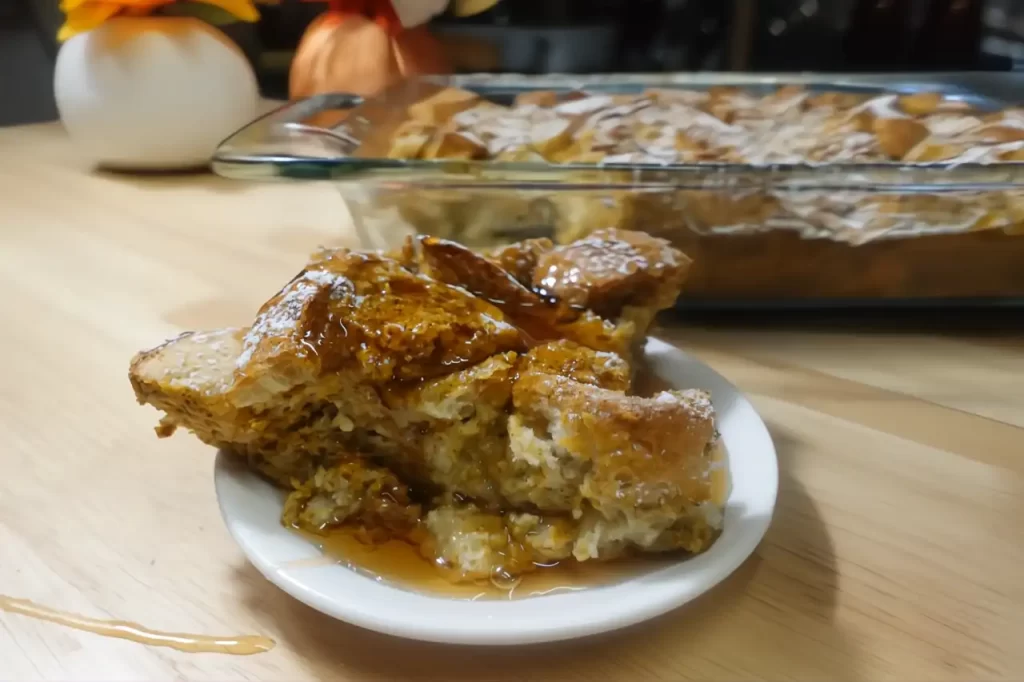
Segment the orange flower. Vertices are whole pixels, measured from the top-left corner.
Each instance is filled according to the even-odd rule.
[[[66,19],[58,34],[58,40],[64,41],[75,35],[95,28],[111,17],[118,16],[140,16],[149,14],[161,6],[171,4],[178,0],[62,0],[61,7]],[[196,0],[220,9],[242,21],[253,22],[258,20],[258,14],[252,0]]]

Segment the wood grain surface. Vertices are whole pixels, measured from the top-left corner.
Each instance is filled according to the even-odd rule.
[[[351,240],[344,203],[330,185],[246,185],[206,176],[123,176],[94,172],[75,157],[59,127],[49,125],[0,130],[0,554],[0,592],[89,616],[129,619],[157,629],[214,634],[266,634],[279,643],[271,652],[249,657],[187,654],[105,638],[12,614],[0,614],[0,679],[21,680],[623,680],[964,680],[1024,678],[1024,343],[1020,331],[876,331],[735,321],[729,327],[675,323],[662,334],[715,367],[750,395],[776,439],[782,474],[777,516],[759,551],[725,583],[686,608],[633,629],[573,643],[505,649],[472,649],[400,641],[337,622],[297,602],[262,579],[231,542],[220,520],[212,483],[213,451],[184,434],[162,442],[152,436],[156,413],[136,405],[125,374],[132,353],[186,329],[245,324],[259,304],[295,273],[312,247]]]

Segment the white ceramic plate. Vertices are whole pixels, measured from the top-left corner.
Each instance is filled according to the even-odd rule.
[[[518,644],[569,639],[624,627],[659,615],[688,602],[726,578],[755,550],[770,522],[777,496],[778,470],[775,451],[769,433],[750,403],[729,382],[703,363],[668,344],[652,339],[645,350],[652,370],[676,388],[700,387],[711,390],[721,433],[728,454],[732,486],[726,509],[723,533],[707,553],[614,584],[579,591],[515,600],[460,600],[409,591],[362,575],[340,564],[318,565],[311,563],[296,569],[305,560],[319,556],[320,549],[280,525],[281,493],[222,453],[217,459],[215,477],[218,498],[228,529],[251,562],[266,578],[297,599],[322,612],[359,626],[392,635],[428,641],[467,644]]]

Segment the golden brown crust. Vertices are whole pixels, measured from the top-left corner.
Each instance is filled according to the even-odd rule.
[[[629,396],[622,392],[586,385],[565,376],[532,373],[523,376],[513,389],[515,410],[534,423],[545,423],[559,446],[591,464],[591,501],[599,504],[604,501],[644,506],[660,504],[667,497],[680,494],[694,504],[710,500],[711,484],[706,474],[710,463],[708,449],[715,439],[714,414],[709,395],[704,391],[663,392],[651,398]]]
[[[607,318],[618,317],[625,306],[650,301],[658,308],[668,307],[677,295],[692,261],[664,240],[641,233],[610,228],[596,231],[587,237],[567,245],[556,247],[539,255],[533,277],[534,288],[571,305],[592,310]]]
[[[130,363],[129,378],[139,404],[151,404],[169,414],[159,427],[163,435],[170,435],[178,422],[203,431],[208,435],[207,442],[228,441],[245,438],[246,432],[240,421],[237,408],[224,396],[233,381],[234,362],[241,350],[242,329],[227,329],[214,332],[186,332],[152,349],[138,353]]]
[[[630,390],[632,374],[629,364],[618,354],[586,348],[572,341],[562,340],[541,345],[532,349],[522,358],[518,368],[520,377],[531,373],[564,376],[582,384],[624,392]]]

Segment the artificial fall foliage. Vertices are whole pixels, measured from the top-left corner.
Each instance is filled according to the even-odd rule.
[[[190,13],[188,6],[195,6],[196,2],[182,2],[178,0],[62,0],[61,9],[65,16],[65,21],[58,33],[58,40],[64,41],[76,35],[93,29],[115,16],[147,16],[167,9],[169,14],[179,15],[192,13],[200,17],[204,14],[202,10]],[[259,16],[252,0],[195,0],[215,10],[220,10],[237,20],[249,22],[257,21]]]

